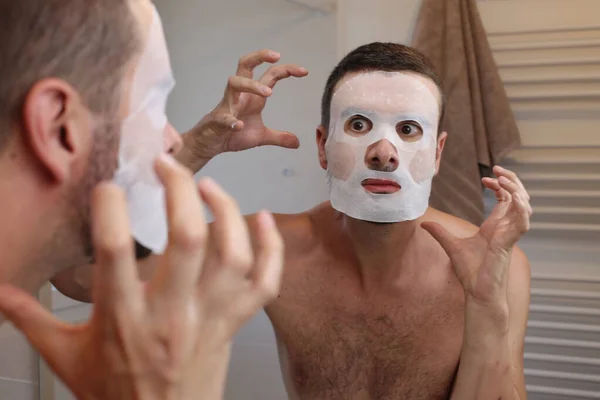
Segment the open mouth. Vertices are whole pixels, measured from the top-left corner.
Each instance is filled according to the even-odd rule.
[[[366,179],[361,182],[364,189],[371,193],[378,194],[392,194],[397,192],[401,190],[401,186],[396,182],[388,180],[374,179]]]

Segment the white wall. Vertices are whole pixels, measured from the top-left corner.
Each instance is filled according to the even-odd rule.
[[[409,44],[422,0],[373,0],[369,1],[359,0],[339,0],[338,25],[338,52],[340,56],[363,44],[375,41],[388,41]]]

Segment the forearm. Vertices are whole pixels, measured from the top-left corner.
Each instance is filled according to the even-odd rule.
[[[200,150],[195,147],[197,146],[194,140],[192,131],[182,134],[183,147],[176,155],[176,159],[182,164],[191,170],[194,174],[200,171],[213,157],[206,155],[202,155]]]
[[[472,299],[466,298],[465,328],[459,369],[452,394],[451,400],[525,400],[518,394],[516,377],[519,372],[517,366],[512,365],[511,358],[508,323],[508,305],[485,306]]]

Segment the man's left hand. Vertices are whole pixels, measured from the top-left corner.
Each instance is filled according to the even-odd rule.
[[[449,257],[455,272],[465,291],[466,296],[471,300],[475,300],[482,305],[499,306],[506,307],[507,297],[507,277],[513,248],[522,235],[529,230],[532,211],[529,201],[530,197],[519,178],[512,172],[496,165],[494,172],[497,178],[483,178],[482,182],[486,187],[495,192],[498,203],[488,218],[482,225],[475,236],[467,238],[459,238],[449,232],[440,225],[433,222],[425,222],[421,225],[438,241]]]

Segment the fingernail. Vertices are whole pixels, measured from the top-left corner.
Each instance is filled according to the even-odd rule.
[[[270,95],[271,93],[271,88],[267,86],[262,86],[261,89],[262,94],[266,95]]]
[[[260,216],[261,222],[265,228],[271,228],[275,226],[275,222],[272,214],[268,211],[261,211]]]
[[[306,68],[302,67],[300,67],[299,70],[301,73],[307,73],[308,71]]]
[[[272,57],[279,57],[280,55],[279,53],[274,51],[270,51],[269,54]]]
[[[209,177],[202,177],[200,180],[199,185],[203,186],[206,189],[210,190],[216,187],[216,182],[212,179]]]

